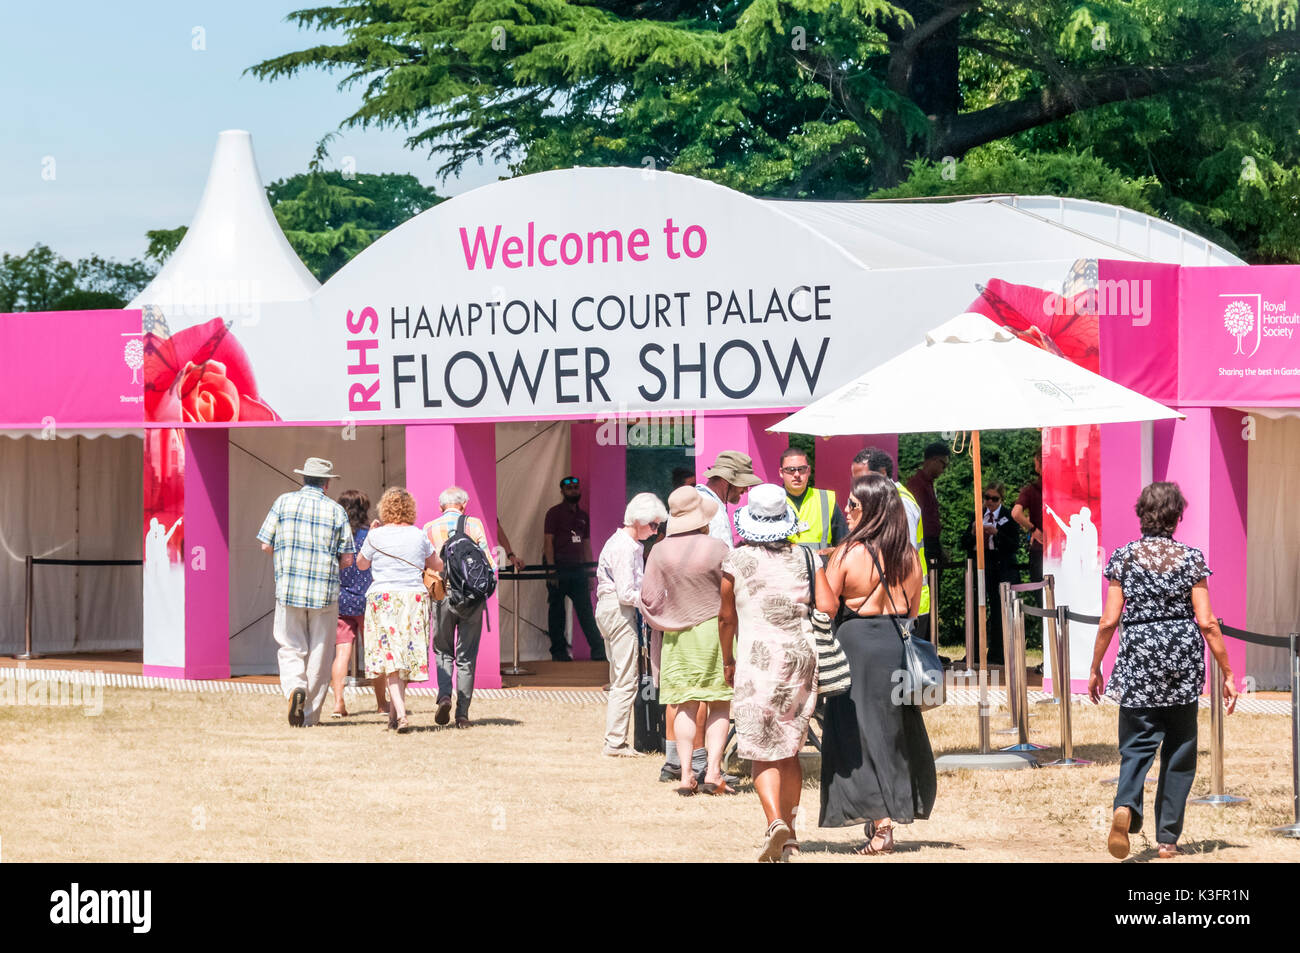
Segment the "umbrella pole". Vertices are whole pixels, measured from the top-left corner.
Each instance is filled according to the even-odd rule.
[[[977,633],[979,653],[979,705],[978,709],[979,741],[979,753],[986,754],[991,752],[988,694],[987,640],[985,566],[985,541],[981,532],[982,516],[982,485],[980,432],[976,430],[971,432],[971,450],[973,469],[975,515],[976,565],[976,601]]]

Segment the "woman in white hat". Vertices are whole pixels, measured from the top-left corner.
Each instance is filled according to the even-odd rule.
[[[810,614],[813,606],[830,613],[836,606],[819,559],[789,542],[799,520],[782,486],[762,484],[751,489],[747,506],[737,511],[733,520],[743,543],[723,560],[719,630],[725,677],[735,688],[732,705],[740,758],[752,759],[754,784],[768,821],[761,861],[776,862],[787,858],[798,848],[793,827],[803,785],[799,757],[816,703],[817,654]]]
[[[694,486],[681,486],[668,497],[667,537],[653,548],[646,564],[638,605],[646,625],[663,633],[658,701],[676,711],[671,729],[681,760],[681,785],[676,789],[683,797],[695,794],[698,788],[709,794],[735,794],[735,790],[727,785],[720,767],[728,729],[730,700],[733,692],[724,675],[717,625],[721,602],[722,561],[729,551],[727,544],[709,535],[710,522],[720,506],[716,500],[703,496]],[[695,718],[700,702],[706,703],[705,738],[707,765],[703,787],[698,785],[692,766],[696,727]]]

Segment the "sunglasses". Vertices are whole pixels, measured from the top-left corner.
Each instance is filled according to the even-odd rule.
[[[563,487],[568,486],[578,486],[580,482],[578,478],[566,478],[562,480],[560,485]]]
[[[850,499],[845,507],[849,510],[852,511],[861,509],[861,504],[855,499]]]
[[[987,501],[1000,502],[1001,499],[1002,498],[994,494],[985,494],[983,499]]]
[[[792,475],[798,475],[808,473],[810,470],[810,466],[805,465],[798,467],[785,467],[781,468],[781,472]]]

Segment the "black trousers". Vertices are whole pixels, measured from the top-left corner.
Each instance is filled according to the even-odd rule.
[[[553,583],[548,583],[548,631],[553,659],[566,658],[570,653],[565,637],[565,597],[572,600],[582,631],[590,646],[592,659],[602,661],[606,659],[604,642],[595,619],[587,577],[584,570],[566,570],[561,566]]]
[[[1119,718],[1119,743],[1121,766],[1114,808],[1129,807],[1133,813],[1129,831],[1136,832],[1142,828],[1144,781],[1158,749],[1161,754],[1155,800],[1156,843],[1176,843],[1182,831],[1186,805],[1196,770],[1197,752],[1197,702],[1187,704],[1165,707],[1133,708],[1121,706]]]

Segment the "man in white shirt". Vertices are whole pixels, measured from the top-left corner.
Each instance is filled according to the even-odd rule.
[[[700,493],[717,501],[719,505],[709,524],[709,535],[726,543],[730,549],[734,546],[731,521],[726,506],[740,503],[747,489],[763,482],[754,474],[752,457],[738,451],[723,451],[718,455],[713,466],[705,472],[705,483],[695,485]]]
[[[871,446],[859,452],[851,464],[851,478],[853,482],[874,471],[894,481],[894,459],[885,451]],[[895,480],[895,484],[899,489],[908,522],[909,536],[915,548],[918,537],[917,528],[921,521],[921,511],[919,505],[909,490]]]

